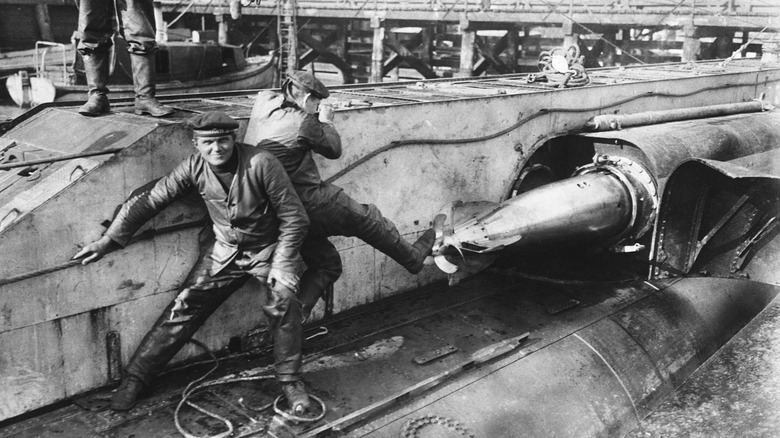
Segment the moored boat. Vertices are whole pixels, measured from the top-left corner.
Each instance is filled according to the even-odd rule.
[[[157,94],[199,93],[264,88],[272,87],[276,70],[273,55],[246,58],[241,46],[220,44],[213,41],[197,42],[189,41],[161,42],[156,55]],[[27,80],[22,72],[8,78],[6,85],[13,100],[20,106],[30,106],[53,101],[85,101],[88,89],[81,55],[75,51],[75,57],[59,56],[63,50],[46,50],[51,46],[67,46],[60,44],[38,42],[36,46],[35,76]],[[126,50],[126,42],[118,38],[112,48],[112,63],[109,87],[111,98],[134,97],[130,57]],[[32,87],[25,91],[26,86]]]

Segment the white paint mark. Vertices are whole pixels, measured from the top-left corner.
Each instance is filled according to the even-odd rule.
[[[611,365],[607,361],[603,355],[598,351],[589,343],[581,337],[576,333],[572,334],[581,341],[597,354],[610,370],[618,381],[624,390],[632,405],[633,409],[638,421],[641,423],[641,418],[639,415],[634,401],[626,386],[620,377]]]

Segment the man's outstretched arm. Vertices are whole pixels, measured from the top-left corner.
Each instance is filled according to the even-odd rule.
[[[120,247],[124,247],[137,230],[149,220],[175,200],[187,194],[191,188],[187,162],[178,165],[168,176],[161,179],[149,189],[135,194],[124,203],[109,228],[101,238],[86,245],[74,255],[73,259],[85,258],[81,262],[84,265],[99,260],[106,254]]]

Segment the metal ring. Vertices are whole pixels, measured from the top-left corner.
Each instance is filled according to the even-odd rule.
[[[313,394],[309,394],[308,396],[318,402],[321,406],[322,412],[318,416],[310,418],[302,417],[292,414],[288,413],[284,411],[278,407],[278,403],[282,397],[282,395],[277,396],[273,404],[274,411],[281,416],[287,420],[299,422],[308,422],[306,423],[315,422],[320,420],[325,417],[326,408],[325,403],[319,398]]]

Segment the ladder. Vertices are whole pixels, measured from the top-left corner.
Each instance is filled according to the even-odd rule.
[[[297,32],[297,0],[277,0],[277,20],[279,44],[278,70],[281,83],[288,72],[299,69],[298,43]]]

